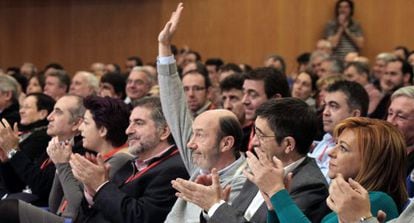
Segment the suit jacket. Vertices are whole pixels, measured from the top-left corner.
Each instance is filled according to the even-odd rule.
[[[24,126],[19,126],[19,130],[24,133],[19,136],[20,138],[19,149],[34,163],[40,166],[42,162],[48,158],[46,151],[46,148],[50,139],[46,132],[48,121],[46,119]],[[23,179],[21,179],[14,169],[10,162],[6,162],[1,164],[0,165],[0,173],[5,180],[5,185],[7,189],[7,193],[16,193],[20,192],[24,189],[27,184]]]
[[[222,204],[214,213],[214,215],[206,222],[214,223],[219,223],[223,222],[230,223],[253,222],[266,222],[267,212],[267,208],[265,203],[263,202],[259,208],[248,222],[244,217],[245,212],[254,198],[258,192],[258,188],[255,184],[248,180],[247,180],[244,185],[238,197],[236,197],[231,206],[227,203]],[[201,216],[201,222],[205,222],[207,221]]]
[[[20,103],[16,100],[14,100],[11,105],[3,110],[0,114],[0,120],[3,118],[7,120],[12,127],[15,123],[20,123],[19,104]]]
[[[328,195],[328,186],[326,181],[314,159],[307,156],[302,163],[292,171],[293,176],[290,188],[290,195],[295,202],[308,218],[313,222],[319,222],[330,211],[326,204],[325,200]],[[232,223],[249,222],[244,218],[244,214],[250,204],[258,192],[258,188],[250,181],[247,180],[240,194],[234,201],[232,205],[224,204],[220,206],[209,220],[208,222],[221,222]],[[266,222],[267,210],[265,203],[263,203],[250,220],[250,222]]]
[[[130,222],[151,223],[163,222],[166,216],[170,210],[176,199],[175,192],[171,185],[171,180],[178,178],[188,179],[188,174],[181,159],[178,153],[160,163],[146,172],[138,178],[126,184],[126,180],[133,174],[133,164],[127,163],[114,175],[112,180],[103,186],[94,196],[94,203],[90,208],[85,198],[82,202],[80,213],[76,222],[101,222],[126,223]],[[163,157],[169,155],[164,153]]]

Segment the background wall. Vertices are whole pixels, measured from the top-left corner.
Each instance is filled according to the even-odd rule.
[[[71,73],[80,70],[88,69],[91,63],[99,61],[107,63],[117,63],[124,67],[125,58],[132,55],[140,55],[146,63],[154,61],[157,54],[157,34],[167,20],[179,1],[175,0],[46,0],[39,1],[19,0],[1,0],[0,5],[0,67],[19,66],[26,61],[32,62],[41,68],[49,62],[60,62]],[[290,70],[294,69],[296,56],[303,52],[313,50],[316,42],[322,35],[325,23],[332,18],[335,1],[331,0],[183,0],[185,9],[182,22],[175,38],[175,44],[179,47],[186,45],[201,53],[204,59],[211,57],[221,57],[227,61],[250,64],[254,66],[260,66],[266,56],[275,53],[285,56]],[[392,2],[385,0],[355,0],[356,6],[355,19],[360,22],[364,30],[366,41],[362,54],[372,59],[377,53],[391,50],[398,45],[404,45],[414,49],[414,30],[410,22],[414,13],[414,0],[397,0]]]

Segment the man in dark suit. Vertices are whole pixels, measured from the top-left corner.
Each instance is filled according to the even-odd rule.
[[[319,222],[329,211],[325,203],[325,199],[328,195],[327,183],[318,167],[313,159],[306,156],[316,132],[316,115],[307,104],[298,99],[288,98],[274,99],[264,103],[256,112],[257,116],[255,123],[256,134],[253,141],[256,152],[260,152],[270,162],[275,156],[282,161],[285,173],[290,180],[289,193],[296,203],[312,222]],[[250,171],[244,171],[249,180],[244,185],[239,195],[231,205],[224,202],[223,190],[215,182],[213,173],[210,187],[192,182],[182,181],[175,183],[175,187],[184,197],[202,207],[206,212],[201,217],[201,221],[230,223],[237,222],[266,222],[267,209],[263,199],[272,195],[272,187],[276,184],[271,169],[258,160],[251,152],[247,152]],[[199,179],[200,183],[208,184],[209,179]]]
[[[132,164],[128,162],[115,173],[112,180],[108,182],[108,169],[104,164],[99,154],[97,158],[87,159],[78,155],[72,155],[70,163],[75,177],[85,185],[85,196],[77,222],[147,222],[155,223],[164,221],[176,199],[174,190],[171,186],[170,181],[178,177],[189,178],[176,147],[173,143],[171,134],[163,115],[159,98],[151,97],[138,100],[130,116],[130,124],[126,131],[128,136],[129,152],[137,157]]]

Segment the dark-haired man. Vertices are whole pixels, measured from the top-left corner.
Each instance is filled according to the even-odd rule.
[[[337,81],[328,87],[324,100],[323,123],[323,128],[326,133],[323,137],[322,141],[319,142],[309,156],[315,158],[316,161],[327,181],[330,182],[328,174],[329,161],[330,159],[328,155],[329,152],[335,145],[334,139],[332,138],[332,134],[336,125],[341,121],[349,117],[356,117],[360,116],[363,117],[367,116],[369,101],[369,97],[365,89],[359,83],[348,81]]]
[[[251,132],[252,120],[246,120],[244,105],[242,101],[243,97],[243,89],[244,75],[236,73],[227,77],[220,82],[221,98],[223,108],[231,111],[235,114],[239,121],[243,129],[243,139],[241,147],[241,151],[244,152],[247,150]]]
[[[45,72],[45,85],[43,91],[43,93],[50,96],[56,100],[56,101],[65,95],[69,90],[69,88],[71,84],[71,80],[69,76],[66,71],[52,68]]]
[[[389,61],[386,66],[385,73],[381,76],[380,80],[380,84],[381,90],[385,93],[391,94],[396,90],[401,87],[411,85],[413,80],[413,70],[411,66],[405,61],[401,59],[396,59]]]
[[[246,119],[253,122],[256,117],[256,109],[265,102],[270,99],[275,98],[290,97],[290,92],[287,79],[285,75],[280,71],[273,68],[267,67],[263,67],[261,68],[257,68],[249,72],[244,76],[245,78],[243,85],[243,93],[244,93],[242,101],[244,105],[245,111],[245,115]],[[248,150],[252,150],[252,144],[251,144],[254,131],[252,124],[251,129],[251,138],[249,141]]]
[[[316,132],[316,116],[314,111],[305,103],[298,99],[288,98],[272,99],[264,103],[257,111],[257,118],[255,122],[256,134],[253,140],[253,144],[257,151],[265,155],[270,161],[275,156],[282,161],[286,174],[292,171],[292,180],[290,186],[290,194],[296,203],[313,222],[318,222],[329,212],[324,200],[328,195],[327,184],[314,159],[306,157]],[[268,187],[262,187],[264,179],[269,181],[269,185],[273,185],[273,180],[272,172],[262,172],[267,169],[254,159],[252,153],[248,152],[249,156],[249,165],[253,175],[248,174],[250,180],[245,183],[238,197],[237,196],[231,205],[225,202],[221,195],[222,191],[214,181],[212,186],[206,186],[188,182],[181,187],[177,188],[183,196],[200,206],[207,212],[202,218],[208,222],[225,222],[230,223],[253,222],[266,222],[267,212],[263,197],[258,188],[263,191],[267,191]],[[256,177],[260,175],[265,178]],[[273,196],[269,192],[268,196]]]

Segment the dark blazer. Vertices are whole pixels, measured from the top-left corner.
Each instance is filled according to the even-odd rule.
[[[328,186],[326,181],[318,166],[313,158],[307,157],[302,163],[292,171],[293,176],[290,188],[290,195],[295,202],[308,218],[313,222],[319,222],[327,214],[331,212],[327,206],[325,200],[328,195]],[[244,218],[244,214],[250,204],[258,192],[258,188],[250,181],[247,180],[239,196],[234,200],[232,205],[224,204],[219,207],[208,222],[217,223],[221,222],[234,223],[249,222]],[[267,209],[264,202],[249,221],[252,222],[266,222],[267,216]]]
[[[13,186],[13,182],[22,182],[30,187],[32,194],[36,196],[29,199],[29,195],[17,193],[18,194],[8,194],[12,198],[16,198],[21,199],[39,206],[48,206],[48,198],[52,185],[56,169],[52,161],[48,162],[48,156],[46,150],[49,141],[44,141],[42,147],[34,142],[40,143],[38,138],[41,132],[46,131],[45,129],[34,133],[31,136],[21,143],[25,142],[24,147],[20,148],[21,150],[14,155],[9,161],[0,165],[0,172],[2,175],[7,187],[10,191]],[[82,142],[80,137],[75,137],[75,144],[73,147],[73,152],[84,154],[84,149],[82,146]],[[36,155],[32,158],[29,151],[34,151],[38,150],[39,153],[32,153]],[[21,192],[21,188],[19,188],[19,192]],[[43,165],[43,169],[42,166],[44,163],[48,165]],[[16,193],[18,191],[11,191]]]
[[[178,153],[163,161],[143,174],[142,176],[128,183],[124,183],[133,174],[133,163],[127,163],[115,173],[112,180],[106,184],[98,191],[94,197],[94,205],[90,207],[85,199],[82,201],[81,210],[75,222],[102,222],[125,223],[133,222],[148,223],[153,223],[164,222],[165,219],[176,199],[175,192],[171,185],[171,180],[178,178],[188,179],[189,176],[181,159]],[[165,154],[160,159],[169,155]],[[173,152],[170,149],[169,153]]]
[[[7,120],[10,125],[13,126],[15,122],[16,123],[20,123],[19,104],[20,103],[16,100],[14,100],[11,105],[3,110],[0,114],[0,120],[3,118]]]

